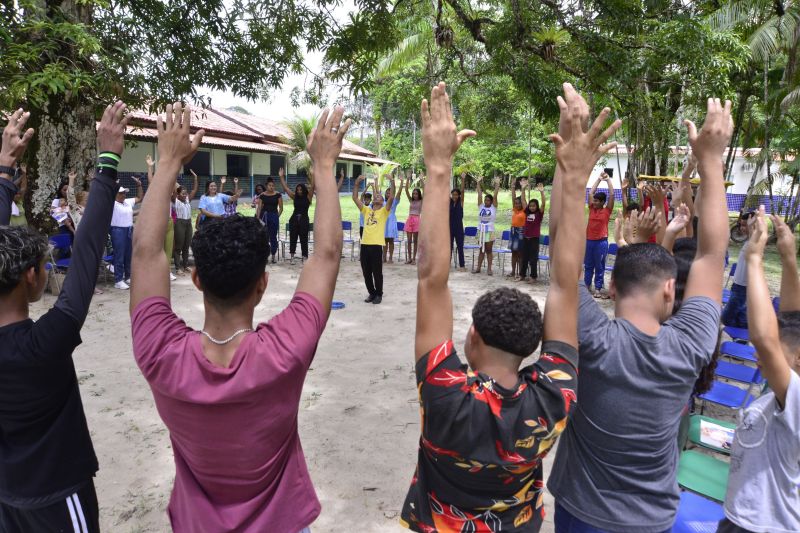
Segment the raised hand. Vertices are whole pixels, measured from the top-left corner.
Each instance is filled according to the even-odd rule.
[[[544,193],[545,189],[544,185],[542,182],[538,182],[536,186],[536,190],[540,192],[540,193]]]
[[[627,178],[623,178],[621,183],[621,187],[622,189],[626,189],[629,188],[629,182]]]
[[[70,184],[73,184],[75,181],[77,177],[77,173],[73,170],[68,173],[68,180]]]
[[[529,185],[529,181],[527,179],[524,179],[520,180],[520,185],[522,189],[527,189]]]
[[[16,162],[21,158],[34,134],[34,128],[23,129],[30,116],[30,112],[25,112],[20,108],[11,115],[6,126],[3,131],[2,138],[2,147],[0,147],[0,166],[4,166],[13,167]]]
[[[365,179],[364,175],[359,175],[356,180],[356,183],[359,184]]]
[[[226,176],[222,176],[220,179],[220,184],[223,185],[225,184],[227,180]]]
[[[614,142],[604,144],[621,125],[621,121],[617,119],[606,130],[601,133],[601,129],[610,114],[610,109],[605,107],[588,131],[584,132],[582,126],[582,107],[579,101],[573,99],[574,105],[568,110],[571,124],[571,134],[568,142],[559,133],[549,136],[556,146],[556,156],[559,165],[566,175],[572,179],[564,182],[583,180],[589,175],[600,157],[617,144]],[[565,84],[565,94],[567,94],[567,84]]]
[[[196,132],[194,137],[190,139],[190,130],[191,116],[189,107],[184,109],[181,103],[166,106],[166,116],[164,120],[160,115],[157,118],[158,142],[160,161],[169,160],[176,160],[180,164],[186,164],[191,160],[199,147],[205,133],[202,129]]]
[[[133,175],[131,179],[139,186],[143,185],[142,184],[141,180],[137,177]]]
[[[423,128],[422,137],[424,158],[428,174],[433,175],[435,179],[450,179],[450,170],[453,158],[462,143],[468,138],[477,135],[473,130],[462,130],[457,132],[445,83],[441,81],[437,86],[433,87],[431,93],[431,101],[423,99],[421,106]]]
[[[195,178],[197,178],[198,177],[196,173],[191,169],[189,169],[190,174]]]
[[[720,160],[729,143],[733,129],[733,120],[731,116],[731,102],[727,100],[722,104],[719,99],[708,98],[707,115],[702,128],[699,133],[694,123],[689,120],[684,121],[688,131],[688,138],[694,154],[699,160]]]
[[[124,134],[130,115],[124,116],[127,110],[127,106],[121,101],[117,101],[112,105],[107,106],[101,119],[97,132],[97,150],[99,153],[106,152],[111,152],[118,155],[122,155],[124,148]]]
[[[663,190],[660,186],[656,185],[649,184],[645,186],[645,192],[647,196],[651,198],[652,203],[654,207],[663,206],[663,202],[665,194]]]
[[[566,111],[571,110],[575,110],[578,114],[579,123],[583,132],[588,131],[589,120],[590,114],[588,105],[585,100],[574,88],[570,83],[563,84],[564,93],[564,97],[558,96],[557,101],[560,109],[559,134],[564,141],[568,143],[571,138],[573,129],[571,119],[571,114]]]
[[[659,212],[652,207],[649,207],[641,212],[635,211],[631,213],[630,218],[632,225],[632,243],[643,243],[648,242],[650,238],[658,232],[664,222],[663,218]]]
[[[146,157],[146,162],[147,166],[151,168],[155,165],[153,160],[150,154],[147,154]]]
[[[752,233],[746,248],[746,257],[757,256],[763,256],[769,234],[765,214],[765,208],[762,204],[755,214]]]
[[[279,178],[284,178],[285,176],[285,172],[283,167],[280,167],[278,172]]]
[[[238,183],[239,181],[239,178],[238,177],[234,177],[233,180],[235,187]]]
[[[675,214],[673,218],[667,226],[666,231],[677,235],[687,227],[691,220],[691,215],[689,207],[682,203],[675,209]]]
[[[783,219],[775,215],[770,215],[770,219],[772,220],[777,239],[777,247],[781,256],[788,258],[794,258],[796,255],[796,241],[795,236]]]
[[[495,188],[499,188],[501,184],[501,179],[500,177],[496,177],[492,179],[492,184]]]
[[[351,124],[350,118],[342,123],[344,108],[340,106],[336,106],[331,114],[327,108],[323,111],[315,128],[309,137],[307,151],[313,164],[333,166],[340,153],[343,140]]]

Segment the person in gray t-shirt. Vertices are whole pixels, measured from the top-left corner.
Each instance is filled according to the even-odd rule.
[[[581,366],[578,388],[578,406],[562,436],[547,487],[556,499],[555,532],[591,527],[622,533],[653,533],[671,530],[680,501],[676,477],[678,454],[677,436],[680,417],[701,368],[710,361],[717,341],[728,227],[721,158],[732,131],[729,101],[723,109],[718,101],[709,101],[709,112],[699,137],[691,125],[689,138],[699,163],[703,200],[698,209],[698,251],[690,270],[681,309],[671,317],[675,294],[676,265],[673,257],[657,244],[639,243],[619,248],[611,279],[610,292],[615,301],[615,319],[610,320],[585,289],[581,287],[578,331]]]
[[[800,280],[798,276],[795,237],[781,219],[773,217],[782,261],[782,275],[780,311],[777,317],[771,304],[763,264],[763,253],[768,233],[762,205],[759,211],[745,260],[748,266],[748,316],[752,341],[756,349],[764,376],[772,391],[760,397],[741,414],[732,447],[730,473],[725,504],[726,519],[720,522],[718,531],[724,533],[747,531],[762,533],[786,533],[800,531],[800,376]]]

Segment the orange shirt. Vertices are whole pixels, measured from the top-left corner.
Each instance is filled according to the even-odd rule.
[[[517,210],[515,208],[512,213],[511,224],[512,227],[525,227],[526,215],[524,209]]]
[[[608,238],[608,226],[611,215],[611,210],[607,208],[596,209],[592,207],[589,207],[589,218],[586,235],[587,240],[599,240]]]

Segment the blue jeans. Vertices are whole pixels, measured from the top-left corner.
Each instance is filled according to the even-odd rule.
[[[604,279],[608,246],[608,239],[602,239],[600,240],[587,240],[584,262],[584,279],[586,287],[591,289],[592,283],[592,279],[594,276],[594,285],[597,290],[604,288]]]
[[[597,528],[589,524],[584,522],[570,514],[567,510],[562,507],[556,501],[554,521],[556,533],[613,533],[608,530]],[[667,533],[671,532],[672,528],[669,528],[662,533]]]
[[[731,287],[731,294],[729,299],[723,310],[721,317],[722,323],[727,326],[747,329],[748,325],[747,316],[747,287],[733,283]]]
[[[114,272],[115,282],[119,282],[124,280],[130,278],[131,272],[132,238],[132,233],[133,227],[116,227],[112,226],[110,229],[110,235],[112,243],[114,256]]]
[[[278,234],[280,223],[280,218],[278,212],[267,212],[262,215],[265,222],[269,240],[269,247],[270,245],[269,255],[276,255],[278,252]]]

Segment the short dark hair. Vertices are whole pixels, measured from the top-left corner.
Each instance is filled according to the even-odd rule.
[[[626,213],[630,213],[634,211],[639,211],[640,207],[638,203],[636,202],[629,202],[626,207],[625,210]]]
[[[612,273],[612,277],[616,290],[620,297],[625,297],[640,289],[653,290],[660,284],[667,280],[677,278],[677,268],[675,260],[664,248],[657,244],[651,243],[637,243],[619,248]]]
[[[488,199],[488,200],[493,201],[494,198],[492,194],[485,194],[484,199],[484,201]]]
[[[676,265],[676,273],[675,300],[673,310],[673,314],[677,313],[682,303],[684,296],[686,285],[691,267],[697,252],[697,241],[690,238],[681,238],[676,240],[673,246],[673,254]]]
[[[0,295],[5,295],[11,292],[20,282],[26,271],[32,267],[37,271],[48,250],[48,239],[26,226],[0,226]]]
[[[206,297],[215,304],[228,307],[240,304],[253,289],[266,267],[269,249],[266,228],[255,217],[246,217],[236,214],[226,218],[211,219],[202,225],[193,237],[191,245],[197,272]]]
[[[800,348],[800,311],[782,311],[777,313],[780,341],[796,353],[790,355],[794,356]]]
[[[308,196],[308,188],[306,184],[303,183],[297,184],[295,188],[295,193],[299,187],[301,190],[301,196],[306,197]]]
[[[595,192],[595,193],[592,198],[599,200],[604,203],[606,202],[607,198],[607,197],[606,193],[602,192]]]
[[[527,294],[513,288],[502,287],[483,294],[476,302],[472,310],[472,318],[475,329],[487,345],[523,358],[529,356],[538,346],[542,337],[543,322],[542,315],[536,302]]]
[[[268,184],[273,183],[274,185],[274,179],[271,177],[267,177],[266,182]]]

